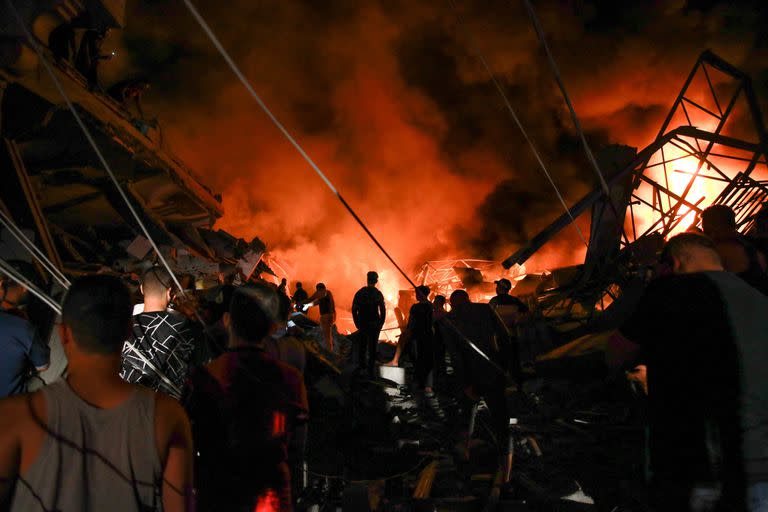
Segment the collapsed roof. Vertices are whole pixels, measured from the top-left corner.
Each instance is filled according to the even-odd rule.
[[[94,264],[114,267],[117,262],[139,260],[149,255],[150,248],[129,208],[108,176],[51,79],[40,71],[37,56],[22,36],[23,31],[9,22],[15,18],[1,8],[3,21],[0,26],[4,41],[0,59],[0,162],[7,178],[0,194],[0,205],[20,227],[27,229],[55,263],[72,271],[89,268]],[[55,74],[91,132],[122,187],[153,239],[181,270],[210,270],[220,263],[240,264],[244,274],[257,268],[266,247],[257,237],[249,243],[212,227],[223,214],[221,196],[212,190],[167,148],[157,125],[132,116],[123,105],[102,92],[90,90],[84,77],[65,60],[55,60],[48,49],[42,48],[47,61],[53,64]],[[58,26],[84,16],[103,27],[123,25],[123,2],[63,2],[26,2],[21,13],[39,42],[46,42],[51,31]]]

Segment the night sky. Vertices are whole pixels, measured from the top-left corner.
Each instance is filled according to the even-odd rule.
[[[402,264],[410,269],[425,260],[458,257],[503,258],[563,211],[472,48],[479,48],[498,77],[567,200],[572,203],[593,187],[594,177],[521,1],[456,0],[456,10],[449,0],[315,1],[198,0],[196,4],[258,91]],[[144,112],[160,120],[168,146],[224,196],[225,217],[217,225],[241,237],[261,236],[298,279],[321,279],[338,288],[361,286],[365,270],[377,267],[392,283],[395,274],[312,171],[264,116],[178,0],[128,0],[126,30],[113,32],[105,47],[118,49],[119,58],[103,66],[106,83],[127,77],[149,77],[153,87],[144,97]],[[616,142],[641,148],[652,140],[700,52],[708,48],[751,74],[764,109],[768,98],[768,1],[747,2],[677,1],[539,1],[533,2],[592,148]],[[541,264],[575,263],[581,254],[570,229]]]

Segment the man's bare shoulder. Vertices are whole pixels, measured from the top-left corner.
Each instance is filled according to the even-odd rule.
[[[45,400],[41,392],[37,391],[36,393],[16,395],[0,400],[0,431],[6,434],[10,434],[27,431],[32,426],[39,426],[40,422],[46,420],[46,413]]]
[[[181,421],[183,422],[187,420],[186,412],[178,401],[162,393],[156,393],[156,417],[158,422],[161,422],[167,425],[173,425]]]

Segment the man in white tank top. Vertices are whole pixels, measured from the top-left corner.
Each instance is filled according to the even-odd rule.
[[[9,504],[12,511],[141,511],[154,510],[179,511],[192,509],[192,442],[189,422],[181,406],[173,399],[140,386],[125,382],[119,377],[121,348],[131,329],[131,303],[128,291],[118,278],[103,275],[83,277],[72,284],[64,300],[60,335],[69,363],[69,376],[33,394],[15,396],[0,402],[0,507]]]

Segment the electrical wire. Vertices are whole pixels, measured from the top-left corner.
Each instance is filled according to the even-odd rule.
[[[150,243],[161,264],[167,271],[183,297],[188,299],[188,294],[182,286],[176,275],[157,245],[126,193],[121,186],[117,178],[81,117],[44,54],[40,46],[23,21],[12,0],[6,0],[21,28],[53,82],[97,156],[105,171],[115,186],[144,235]],[[192,309],[197,320],[204,328],[206,324],[197,309]],[[219,345],[215,339],[205,328],[206,335],[214,344]]]
[[[475,53],[502,99],[510,115],[522,134],[528,144],[540,167],[553,189],[558,199],[572,223],[584,245],[588,247],[588,243],[581,229],[576,222],[560,191],[549,172],[539,152],[522,124],[501,84],[495,76],[483,54],[475,44],[472,44],[472,38],[462,21],[457,5],[454,0],[448,0],[456,13],[458,25],[464,33],[472,51]]]
[[[416,285],[382,245],[352,208],[325,174],[269,108],[259,95],[231,57],[211,28],[190,0],[183,0],[190,12],[240,81],[259,106],[291,144],[335,195],[372,241],[413,288],[417,289]],[[440,320],[452,330],[477,353],[498,371],[503,375],[507,373],[486,354],[471,340],[457,329],[446,317]]]
[[[60,316],[62,312],[61,305],[44,292],[39,289],[29,280],[9,264],[6,260],[0,259],[0,270],[2,270],[4,274],[26,288],[29,292],[54,310]]]
[[[571,114],[572,120],[584,147],[588,160],[594,169],[604,193],[608,197],[609,203],[615,211],[615,207],[610,199],[610,189],[587,142],[578,117],[569,97],[557,65],[551,52],[547,42],[541,25],[530,0],[523,0],[536,33],[544,49],[556,81],[558,85]]]
[[[65,288],[69,287],[71,283],[64,275],[50,260],[23,232],[4,211],[0,210],[0,222],[14,237],[51,275],[58,282]]]
[[[45,56],[39,44],[27,27],[12,0],[6,0],[18,23],[46,71],[51,78],[56,88],[61,95],[96,155],[99,161],[115,186],[144,235],[150,243],[161,263],[166,269],[183,296],[187,296],[179,281],[140,217],[134,206],[120,184],[116,176],[95,141],[92,135],[69,97],[51,65]]]

